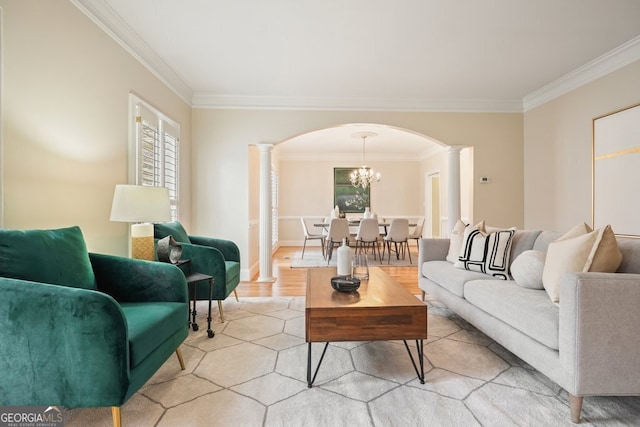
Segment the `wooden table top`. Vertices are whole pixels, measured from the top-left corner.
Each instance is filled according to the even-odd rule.
[[[305,336],[307,342],[359,341],[378,340],[388,340],[427,339],[427,306],[379,268],[369,267],[370,279],[362,282],[358,290],[353,292],[340,292],[333,289],[330,282],[331,277],[336,276],[336,268],[310,268],[307,272],[307,287],[305,317]]]
[[[347,305],[355,307],[377,307],[400,306],[424,306],[424,304],[397,282],[377,267],[369,267],[370,279],[362,281],[358,291],[348,293],[335,291],[331,286],[330,279],[338,274],[335,267],[321,267],[317,268],[309,268],[307,272],[306,308],[324,308],[339,307]]]

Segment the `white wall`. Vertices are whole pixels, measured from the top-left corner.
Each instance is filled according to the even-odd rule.
[[[181,218],[189,227],[191,214],[190,173],[190,107],[67,0],[0,0],[2,11],[2,165],[3,228],[51,228],[80,225],[90,251],[126,255],[128,244],[128,224],[109,222],[114,185],[127,182],[128,112],[129,92],[134,93],[181,124],[180,154],[182,173],[180,178]]]
[[[640,60],[605,76],[525,113],[524,117],[525,197],[524,201],[525,227],[533,229],[567,230],[579,222],[592,223],[591,193],[592,177],[592,122],[594,118],[619,109],[640,102]],[[612,206],[611,209],[624,209],[624,206]]]

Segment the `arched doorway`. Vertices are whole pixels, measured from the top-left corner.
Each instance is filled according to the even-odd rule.
[[[353,136],[363,131],[372,132],[377,136],[367,141],[366,154],[367,165],[382,173],[382,181],[372,186],[371,209],[389,218],[404,215],[415,217],[425,217],[429,207],[425,200],[424,181],[423,177],[426,170],[433,170],[435,164],[439,170],[448,170],[456,156],[451,156],[451,152],[457,153],[458,162],[461,147],[452,149],[442,142],[410,130],[382,124],[362,123],[350,123],[310,131],[284,140],[272,145],[268,153],[261,152],[260,165],[273,165],[278,172],[279,192],[278,230],[282,234],[277,244],[285,246],[296,246],[301,240],[292,236],[302,236],[299,223],[300,216],[323,218],[333,207],[333,167],[348,167],[357,168],[363,160],[362,142]],[[270,237],[260,233],[260,270],[267,263],[271,264],[272,242]],[[444,200],[451,197],[460,199],[459,177],[446,187]],[[260,171],[261,179],[270,179],[271,171]],[[271,205],[261,206],[261,212],[271,212]],[[261,203],[267,199],[267,193],[260,196]],[[260,275],[262,282],[272,278]],[[447,183],[448,179],[437,181]],[[460,218],[459,211],[454,217]]]

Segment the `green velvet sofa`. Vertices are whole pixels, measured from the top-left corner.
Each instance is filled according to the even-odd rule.
[[[156,241],[171,235],[173,239],[182,245],[182,258],[191,261],[182,267],[187,274],[196,272],[213,276],[214,280],[212,295],[212,299],[217,301],[222,323],[224,320],[224,316],[221,301],[225,299],[233,292],[237,300],[236,288],[240,281],[240,255],[238,246],[232,241],[216,238],[188,235],[181,223],[174,221],[173,222],[154,224],[154,236]],[[196,284],[196,300],[208,300],[209,287],[205,280]]]
[[[184,366],[179,346],[188,335],[188,310],[186,281],[183,273],[173,265],[106,255],[88,253],[81,230],[77,226],[54,230],[0,230],[0,373],[0,405],[58,405],[70,408],[111,406],[114,426],[121,425],[120,408],[162,365],[175,351],[182,370]]]

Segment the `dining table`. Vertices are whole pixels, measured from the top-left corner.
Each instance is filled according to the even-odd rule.
[[[391,226],[391,221],[379,221],[379,227],[384,227],[384,235],[388,234],[387,233],[387,227]],[[314,223],[313,226],[315,227],[322,228],[328,232],[329,222],[321,222],[319,223]],[[348,223],[349,227],[355,227],[359,226],[361,219],[348,219]],[[410,222],[408,227],[416,227],[417,223]]]
[[[379,227],[383,227],[384,231],[381,235],[386,236],[388,231],[388,227],[391,225],[391,221],[379,221]],[[323,228],[324,232],[328,232],[329,222],[320,222],[318,223],[313,223],[314,227]],[[348,219],[348,223],[349,227],[356,227],[360,225],[361,218],[357,219],[356,218],[352,219]],[[416,227],[417,223],[413,222],[409,222],[409,227]],[[395,253],[396,251],[396,257],[399,258],[400,254],[396,247]],[[389,247],[389,258],[391,255],[391,247]]]

